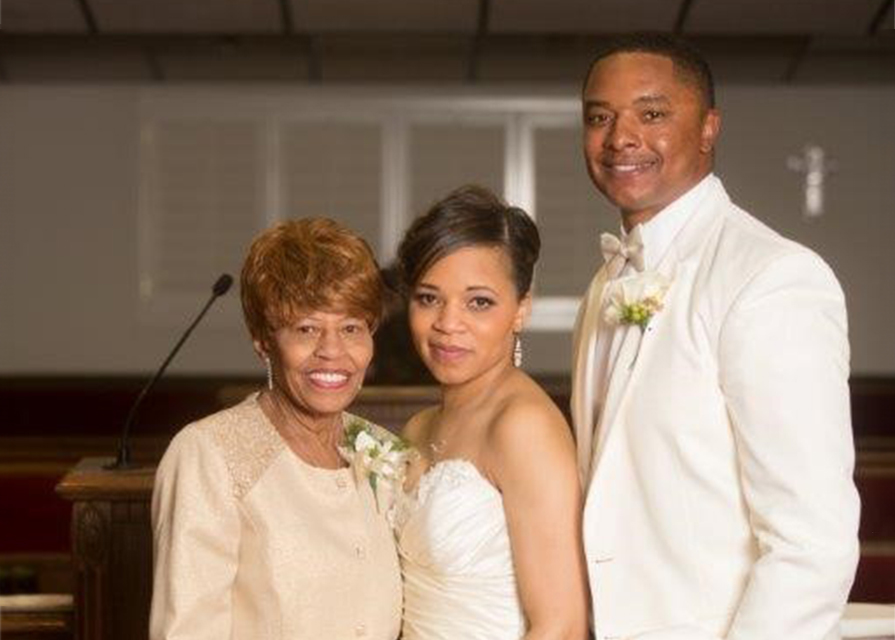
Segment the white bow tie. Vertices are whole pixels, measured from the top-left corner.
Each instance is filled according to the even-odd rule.
[[[645,267],[643,251],[644,246],[641,234],[641,228],[638,224],[633,230],[625,235],[623,240],[610,233],[602,233],[600,237],[601,249],[605,260],[608,264],[620,256],[622,264],[629,260],[637,271],[643,271]]]

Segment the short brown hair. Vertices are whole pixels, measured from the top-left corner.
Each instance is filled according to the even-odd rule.
[[[245,322],[253,339],[264,339],[272,332],[292,322],[301,314],[317,310],[342,311],[365,320],[373,332],[381,319],[383,299],[382,280],[372,250],[361,237],[335,221],[324,218],[304,218],[283,222],[263,232],[252,242],[241,272],[241,299]]]
[[[521,209],[507,204],[487,188],[477,185],[466,185],[455,190],[437,202],[423,215],[415,220],[404,236],[398,250],[398,258],[404,285],[411,289],[435,262],[459,249],[472,246],[489,246],[502,248],[511,260],[513,278],[518,298],[522,298],[530,291],[534,266],[539,256],[540,240],[538,229],[529,216]]]

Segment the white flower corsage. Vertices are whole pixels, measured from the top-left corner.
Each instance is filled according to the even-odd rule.
[[[402,490],[408,464],[416,454],[416,450],[400,437],[383,428],[357,417],[352,416],[345,428],[343,445],[338,448],[342,457],[351,464],[357,482],[368,481],[375,496],[377,507],[381,512],[387,511],[393,502],[395,493]]]
[[[643,272],[634,275],[617,279],[608,283],[605,297],[606,305],[603,315],[604,321],[610,325],[638,325],[643,331],[647,326],[654,315],[662,309],[665,296],[671,284],[671,280],[656,272]]]

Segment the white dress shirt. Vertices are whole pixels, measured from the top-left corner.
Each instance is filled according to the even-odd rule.
[[[668,251],[674,239],[709,192],[714,184],[720,182],[711,172],[682,196],[663,209],[646,222],[639,225],[643,243],[644,271],[654,270]],[[596,407],[595,415],[600,416],[600,409],[604,401],[621,346],[627,331],[640,329],[619,325],[613,329],[601,332],[594,347],[596,351],[595,362],[597,367],[598,392],[595,397]],[[629,260],[624,265],[620,273],[609,279],[629,277],[637,272]],[[620,234],[623,242],[628,233],[622,226]]]

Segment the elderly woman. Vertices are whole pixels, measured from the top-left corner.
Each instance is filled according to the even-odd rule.
[[[184,427],[172,441],[157,471],[152,507],[155,573],[150,628],[150,640],[313,640],[343,638],[392,640],[399,635],[402,598],[398,561],[391,530],[377,508],[368,482],[357,482],[338,451],[347,422],[358,420],[344,412],[359,391],[373,352],[372,335],[381,314],[382,286],[378,269],[367,243],[347,229],[328,219],[304,219],[283,223],[261,234],[252,244],[241,275],[243,313],[256,351],[267,366],[267,388],[236,406]]]

